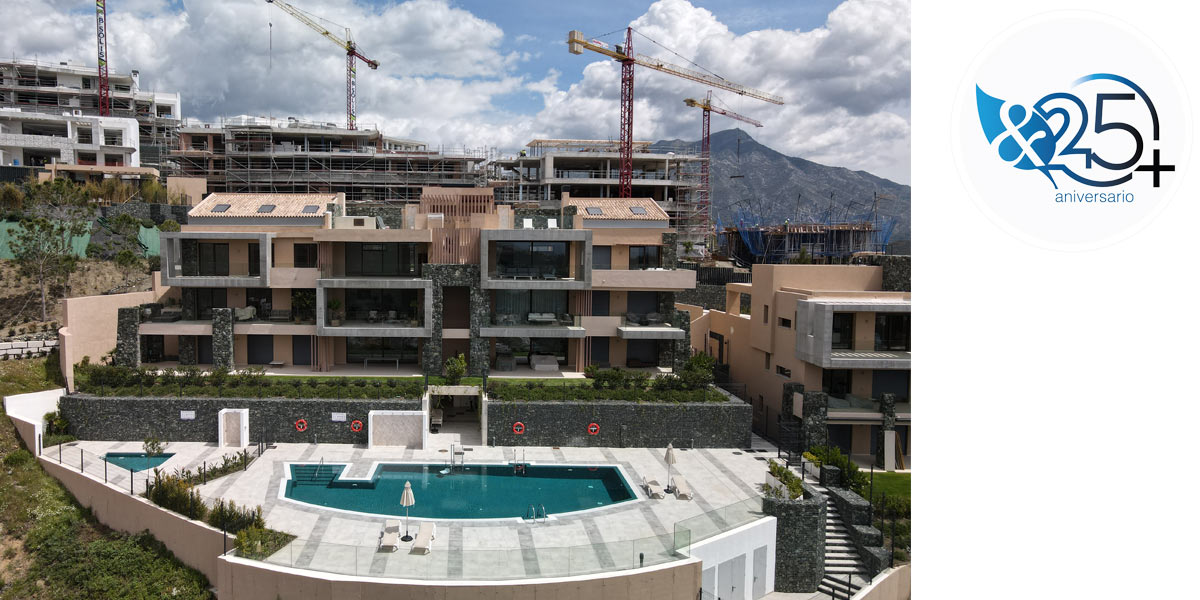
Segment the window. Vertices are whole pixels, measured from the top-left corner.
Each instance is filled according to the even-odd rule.
[[[779,375],[790,378],[791,376],[791,370],[777,364],[776,369],[777,376]]]
[[[769,321],[769,306],[765,303],[764,306],[762,316],[762,320],[763,324],[767,324]]]
[[[852,372],[848,369],[825,369],[823,372],[822,387],[822,391],[834,397],[842,398],[851,392]]]
[[[771,364],[771,353],[764,353],[764,369],[770,370]]]
[[[423,257],[418,251],[418,245],[407,243],[371,243],[349,242],[345,244],[345,270],[347,276],[416,276]]]
[[[611,246],[593,246],[593,269],[611,269]]]
[[[320,207],[317,205],[307,205],[302,208],[302,213],[307,214],[313,214],[317,213]]]
[[[230,272],[229,267],[229,243],[214,243],[198,242],[199,276],[228,276]]]
[[[910,313],[876,313],[875,328],[875,341],[874,350],[910,351]]]
[[[647,213],[644,207],[638,206],[634,206],[630,208],[631,213],[637,215],[646,215]]]
[[[314,268],[317,264],[317,244],[313,243],[298,243],[293,245],[294,251],[294,267],[299,268]]]
[[[248,275],[253,276],[260,276],[260,244],[257,242],[252,242],[248,244]]]
[[[854,313],[833,313],[832,336],[832,349],[852,349],[854,336]]]
[[[587,214],[592,216],[603,215],[603,211],[602,208],[596,207],[588,207],[585,209]]]
[[[635,270],[657,268],[661,266],[660,246],[629,246],[629,268]]]
[[[257,212],[265,214],[265,213],[269,213],[273,212],[277,205],[271,204],[263,204],[258,207]]]
[[[791,319],[784,318],[780,317],[778,321],[780,327],[790,329],[792,325]]]
[[[592,306],[591,313],[594,316],[609,316],[610,308],[610,295],[609,291],[591,291]]]
[[[227,211],[232,206],[229,204],[223,203],[221,204],[217,204],[212,207],[211,212],[214,213],[223,213]]]
[[[227,290],[224,288],[195,288],[196,302],[197,318],[201,320],[207,320],[212,318],[212,312],[214,308],[227,308]]]
[[[365,219],[361,218],[355,218],[353,222],[354,227],[364,227],[365,225]]]

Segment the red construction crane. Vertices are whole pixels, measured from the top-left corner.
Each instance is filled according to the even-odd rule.
[[[710,89],[704,100],[697,100],[690,98],[685,99],[684,103],[691,107],[697,107],[703,109],[701,147],[701,184],[699,197],[696,201],[696,212],[701,216],[700,225],[707,226],[709,206],[711,197],[710,178],[710,113],[713,112],[762,128],[762,123],[744,116],[712,105],[712,93]]]
[[[105,0],[96,0],[96,17],[98,64],[99,116],[108,116],[110,112],[111,102],[108,71],[106,35],[106,13]]]
[[[266,2],[277,6],[345,50],[347,58],[346,97],[347,129],[356,130],[356,59],[360,59],[373,70],[379,66],[378,62],[368,58],[360,52],[352,38],[349,27],[345,28],[345,40],[341,39],[316,21],[317,17],[281,0],[266,0]]]
[[[575,30],[568,32],[568,50],[573,54],[582,54],[582,50],[586,49],[608,56],[621,63],[621,113],[619,197],[624,198],[632,197],[632,141],[634,65],[638,65],[733,92],[745,96],[780,105],[784,103],[781,97],[737,84],[716,76],[673,65],[644,55],[634,55],[632,45],[633,30],[630,26],[626,32],[625,44],[611,49],[602,41],[585,39],[582,32]]]

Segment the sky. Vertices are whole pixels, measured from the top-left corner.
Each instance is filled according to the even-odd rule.
[[[910,181],[910,11],[908,0],[687,0],[572,2],[469,0],[297,0],[296,7],[329,20],[331,31],[341,34],[348,25],[362,53],[380,62],[379,70],[357,69],[359,127],[378,128],[390,136],[421,140],[436,148],[493,148],[510,155],[535,138],[616,139],[619,135],[620,65],[596,53],[568,54],[564,39],[572,28],[610,43],[622,41],[625,26],[635,28],[634,51],[690,68],[690,62],[729,80],[784,97],[782,107],[714,89],[717,105],[763,122],[761,129],[714,114],[712,131],[740,127],[761,142],[781,152],[825,164],[866,171],[906,184]],[[184,116],[208,121],[234,115],[291,116],[345,124],[345,55],[336,46],[283,11],[262,0],[109,0],[108,47],[111,73],[139,69],[142,88],[181,93]],[[4,0],[0,2],[0,51],[9,56],[96,65],[94,3],[84,0]],[[635,73],[634,137],[638,140],[699,139],[702,113],[683,104],[684,97],[702,97],[709,87],[638,66]]]

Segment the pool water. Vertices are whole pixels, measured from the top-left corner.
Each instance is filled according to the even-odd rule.
[[[611,466],[525,466],[522,474],[512,465],[464,465],[445,475],[446,465],[400,464],[380,464],[371,478],[362,480],[341,479],[345,465],[292,464],[284,495],[290,499],[320,506],[372,514],[403,516],[406,510],[400,504],[405,482],[411,482],[415,500],[409,514],[414,517],[457,519],[488,518],[519,518],[527,515],[530,505],[544,505],[547,514],[563,513],[595,508],[636,499],[635,495],[618,469]]]
[[[124,452],[110,452],[105,454],[105,461],[111,464],[126,470],[141,471],[160,466],[172,457],[174,453],[165,453],[152,457],[143,452],[134,453]]]

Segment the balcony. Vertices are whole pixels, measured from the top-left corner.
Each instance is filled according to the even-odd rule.
[[[429,338],[432,332],[433,306],[432,282],[428,280],[409,279],[328,278],[320,278],[316,283],[317,335],[344,337],[388,337]]]
[[[535,312],[515,314],[498,312],[492,314],[490,324],[480,328],[480,335],[484,337],[503,338],[556,338],[579,339],[585,337],[587,333],[580,316],[565,313]]]
[[[911,362],[911,351],[875,350],[857,350],[835,349],[830,351],[828,368],[849,369],[909,369]]]
[[[675,326],[668,321],[664,315],[658,313],[640,314],[630,313],[621,318],[621,323],[617,328],[618,336],[622,339],[642,339],[663,340],[684,339],[686,334],[684,330]]]
[[[163,286],[197,287],[270,287],[272,267],[270,245],[275,233],[195,232],[160,232],[161,282]]]
[[[518,230],[484,230],[480,232],[481,276],[481,287],[485,289],[510,290],[558,290],[587,289],[591,281],[591,231],[566,229],[522,229]]]
[[[696,271],[684,269],[671,269],[653,268],[649,269],[617,270],[611,269],[595,269],[592,273],[592,290],[647,290],[678,291],[696,288]]]

